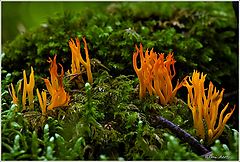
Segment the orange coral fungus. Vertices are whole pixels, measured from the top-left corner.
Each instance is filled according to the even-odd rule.
[[[165,106],[168,102],[172,102],[174,97],[175,97],[177,91],[182,85],[183,84],[178,82],[174,90],[172,84],[172,79],[175,75],[176,74],[174,64],[176,62],[173,57],[173,53],[169,53],[166,59],[166,61],[164,61],[164,54],[157,55],[152,49],[149,54],[148,48],[146,51],[144,57],[143,48],[141,44],[140,45],[140,50],[136,45],[136,51],[133,56],[133,66],[136,73],[139,79],[140,83],[140,91],[139,96],[141,100],[145,95],[147,89],[150,95],[154,94],[159,96],[160,98],[160,103]],[[140,60],[141,66],[139,69],[137,66],[137,58],[140,53]]]
[[[224,118],[223,116],[229,104],[227,104],[221,112],[219,118],[218,115],[218,109],[223,97],[224,89],[219,93],[211,82],[210,82],[207,95],[206,97],[205,93],[204,84],[206,76],[201,73],[194,71],[191,80],[189,76],[189,83],[186,78],[183,84],[188,90],[188,105],[192,112],[194,123],[194,127],[196,130],[197,136],[198,136],[203,139],[207,138],[207,144],[210,144],[216,139],[220,136],[224,129],[224,127],[226,123],[231,116],[235,108],[235,105],[234,107],[231,111],[231,112],[226,114]],[[216,128],[216,123],[218,117],[218,125]]]
[[[69,43],[70,49],[71,47],[72,56],[71,73],[72,74],[81,74],[81,64],[86,68],[88,80],[89,83],[92,83],[93,81],[91,70],[91,66],[89,57],[88,52],[87,44],[85,38],[83,38],[85,54],[86,56],[86,61],[84,61],[80,51],[80,42],[78,38],[76,38],[76,44],[75,44],[73,39],[70,39]]]
[[[55,107],[63,106],[67,106],[70,98],[68,94],[65,91],[63,85],[63,78],[64,72],[63,68],[61,64],[59,64],[61,68],[61,73],[59,76],[57,72],[56,56],[55,54],[53,61],[50,57],[49,59],[50,67],[49,72],[50,70],[51,80],[51,84],[50,81],[48,79],[44,79],[47,89],[49,92],[51,96],[51,99],[50,104],[47,109],[50,110],[51,110]]]
[[[33,89],[35,84],[34,75],[34,71],[32,67],[31,66],[31,71],[29,84],[27,83],[27,79],[25,69],[23,72],[23,91],[22,100],[23,110],[27,109],[26,108],[26,95],[28,95],[28,97],[29,107],[32,111],[34,107],[34,100]]]
[[[17,98],[13,84],[11,82],[11,91],[9,88],[9,92],[13,100],[13,103],[17,105],[18,103],[18,98]]]
[[[37,87],[37,91],[36,89],[37,93],[37,94],[39,102],[41,109],[43,115],[46,115],[46,110],[47,100],[47,96],[45,91],[42,91],[40,95],[39,91]]]

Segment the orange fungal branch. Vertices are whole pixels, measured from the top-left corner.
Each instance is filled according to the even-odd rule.
[[[173,90],[172,81],[172,80],[176,73],[174,64],[176,62],[173,57],[173,53],[169,53],[165,61],[164,58],[164,54],[158,54],[152,50],[149,53],[148,48],[145,52],[145,56],[144,54],[142,45],[140,43],[140,50],[136,45],[136,52],[134,52],[133,57],[133,66],[136,73],[139,79],[140,85],[140,90],[139,95],[140,99],[144,98],[146,94],[147,89],[150,95],[154,94],[159,96],[161,105],[166,105],[167,103],[172,102],[175,96],[178,89],[182,87],[182,81],[180,84],[179,81],[174,89]],[[137,66],[137,58],[139,54],[140,56],[140,63],[141,65],[139,69]]]
[[[216,87],[210,82],[207,93],[206,97],[205,91],[204,84],[206,76],[206,74],[201,73],[194,71],[191,79],[189,76],[189,81],[185,80],[183,84],[187,89],[188,91],[188,105],[192,112],[194,123],[194,127],[196,130],[197,136],[198,136],[202,139],[206,140],[207,144],[210,144],[214,142],[214,140],[218,138],[222,133],[226,124],[226,123],[233,113],[234,109],[235,111],[235,105],[234,107],[231,111],[224,116],[224,113],[228,107],[229,104],[226,105],[221,112],[219,117],[218,112],[219,106],[221,102],[223,97],[224,89],[220,92],[216,90]],[[218,123],[217,125],[217,121],[218,119]]]
[[[92,73],[91,70],[91,66],[88,51],[87,44],[85,38],[83,38],[85,54],[86,56],[86,61],[84,61],[84,60],[81,53],[80,48],[80,42],[78,38],[76,38],[76,45],[73,39],[70,39],[69,43],[70,49],[71,47],[72,56],[71,73],[72,74],[81,74],[81,64],[86,68],[88,80],[89,83],[93,83]]]
[[[48,62],[51,64],[49,69],[51,77],[51,84],[50,81],[48,79],[44,79],[47,89],[49,92],[51,96],[51,99],[50,104],[47,109],[50,110],[51,110],[56,107],[63,106],[67,106],[70,99],[69,95],[65,92],[63,85],[63,79],[64,71],[62,66],[60,63],[59,65],[61,68],[61,73],[59,76],[57,72],[56,56],[55,54],[53,61],[50,57]]]

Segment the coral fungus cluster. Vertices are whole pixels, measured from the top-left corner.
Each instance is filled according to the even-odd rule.
[[[177,84],[175,88],[173,88],[172,84],[172,80],[176,73],[174,65],[176,61],[174,60],[173,53],[170,52],[166,58],[165,62],[164,59],[164,54],[162,53],[158,55],[157,53],[153,51],[153,48],[149,53],[148,48],[145,52],[145,56],[144,54],[142,45],[140,43],[140,50],[136,45],[136,51],[133,55],[133,66],[136,73],[139,79],[140,83],[140,89],[139,96],[141,100],[145,95],[147,89],[150,95],[154,94],[159,96],[161,105],[166,105],[167,103],[172,102],[175,96],[178,89],[182,86],[182,81],[181,83],[177,82]],[[140,60],[141,66],[139,69],[137,66],[137,58],[140,53]]]
[[[139,96],[141,100],[146,94],[147,89],[150,95],[154,94],[159,96],[161,105],[165,105],[170,102],[172,102],[175,95],[178,89],[183,86],[187,87],[188,91],[188,105],[192,112],[194,123],[194,127],[196,130],[197,136],[205,140],[207,144],[210,144],[222,134],[224,127],[226,123],[233,113],[235,106],[224,118],[224,113],[229,105],[227,104],[224,108],[218,117],[218,109],[223,97],[224,89],[219,93],[210,81],[207,97],[205,94],[204,82],[205,82],[206,75],[201,74],[196,71],[195,70],[191,80],[189,76],[185,77],[181,83],[177,82],[177,86],[173,89],[172,83],[172,79],[176,73],[174,65],[176,61],[174,59],[172,53],[169,53],[164,62],[164,54],[158,54],[152,50],[149,52],[147,48],[144,55],[142,44],[139,49],[136,45],[136,51],[133,55],[133,66],[136,73],[139,79],[140,85],[140,89]],[[140,68],[137,67],[137,58],[140,53]],[[217,118],[218,120],[218,126],[216,127]],[[189,83],[187,80],[189,77]]]
[[[42,91],[40,95],[38,88],[36,89],[37,95],[41,109],[43,115],[46,115],[47,110],[52,110],[57,107],[63,106],[67,106],[69,102],[70,98],[69,94],[64,90],[63,80],[64,74],[64,70],[61,64],[58,65],[61,67],[61,72],[59,76],[58,71],[58,66],[56,62],[56,58],[57,57],[55,54],[53,61],[50,57],[48,61],[50,64],[49,73],[50,71],[50,82],[49,79],[43,79],[47,88],[47,91]],[[80,43],[78,38],[76,38],[77,45],[74,44],[73,40],[69,41],[69,45],[72,51],[72,65],[71,63],[72,70],[72,74],[81,74],[80,71],[81,64],[83,64],[86,69],[89,83],[90,82],[91,84],[93,81],[92,77],[90,61],[88,53],[87,44],[85,38],[83,38],[84,43],[84,47],[86,54],[86,62],[84,61],[80,52]],[[28,95],[29,108],[30,110],[34,110],[34,95],[33,91],[35,83],[34,75],[34,71],[32,67],[31,68],[30,80],[28,84],[25,69],[23,72],[23,85],[22,104],[23,110],[26,110],[26,98]],[[10,93],[12,97],[14,105],[15,103],[17,106],[19,101],[14,88],[13,84],[11,84],[11,88]],[[47,100],[47,92],[50,94],[51,98],[51,99],[49,103],[47,107],[48,100],[47,102]],[[19,92],[21,88],[21,84],[20,84],[17,92]]]
[[[49,59],[50,65],[51,63],[50,67],[51,83],[50,82],[48,79],[44,79],[44,81],[46,85],[47,89],[51,96],[50,106],[49,104],[48,109],[48,110],[52,110],[55,107],[63,106],[67,106],[70,98],[69,99],[69,95],[65,92],[63,85],[63,80],[64,72],[63,68],[61,64],[59,64],[61,67],[61,73],[59,76],[57,72],[56,56],[55,54],[53,61],[50,57]]]
[[[91,66],[89,57],[88,52],[87,44],[85,38],[83,38],[85,54],[86,56],[86,60],[85,62],[81,54],[80,47],[80,42],[78,38],[76,38],[76,44],[75,44],[73,39],[72,38],[69,42],[69,47],[71,48],[72,56],[71,73],[72,74],[81,74],[81,64],[86,68],[88,80],[89,83],[92,83],[93,81],[91,70]],[[70,74],[69,70],[68,73]],[[79,75],[80,77],[82,76],[80,75]],[[79,79],[82,80],[82,78]]]
[[[220,116],[218,116],[218,109],[223,97],[224,89],[220,92],[216,90],[216,86],[215,88],[211,81],[209,84],[207,95],[205,94],[204,81],[205,83],[206,74],[201,73],[194,71],[192,76],[192,80],[189,76],[189,83],[186,78],[183,84],[188,90],[188,105],[192,112],[194,123],[194,127],[196,130],[198,136],[203,139],[207,138],[207,144],[210,144],[221,135],[224,129],[224,127],[226,123],[233,113],[235,106],[234,107],[231,111],[224,116],[224,113],[227,109],[229,104],[226,105],[223,109],[220,114]],[[218,124],[216,124],[217,122],[217,117],[218,119]],[[205,127],[206,124],[206,128]],[[206,129],[206,133],[205,132]]]
[[[34,71],[32,67],[31,68],[31,72],[30,76],[29,83],[27,83],[27,78],[25,69],[23,72],[23,85],[22,102],[22,106],[23,110],[26,110],[26,103],[27,97],[28,95],[28,99],[29,107],[32,111],[34,107],[34,98],[33,91],[35,83],[34,75]],[[18,96],[17,96],[13,85],[11,82],[11,90],[9,90],[11,96],[14,104],[18,105],[19,101]],[[17,94],[21,90],[22,80],[21,80],[19,85],[18,87]]]
[[[223,97],[224,89],[220,92],[216,90],[216,86],[215,88],[211,81],[208,88],[207,96],[205,93],[206,89],[204,88],[204,84],[206,76],[196,71],[193,72],[192,78],[188,76],[184,78],[182,82],[176,84],[174,89],[171,81],[176,74],[174,63],[176,62],[172,53],[170,52],[165,59],[164,53],[158,54],[152,50],[143,52],[143,47],[140,43],[140,48],[136,47],[136,51],[133,55],[133,67],[139,79],[140,85],[140,90],[139,95],[140,99],[144,99],[148,90],[149,95],[155,95],[159,96],[161,105],[165,105],[172,102],[179,88],[183,86],[187,88],[188,92],[188,105],[192,112],[194,124],[194,128],[196,129],[197,136],[205,140],[207,144],[210,144],[222,134],[226,123],[233,113],[235,107],[228,113],[224,117],[224,114],[228,107],[228,103],[218,116],[218,109]],[[69,94],[64,89],[63,80],[64,74],[64,70],[61,64],[59,64],[62,73],[58,74],[58,66],[56,62],[56,54],[53,60],[49,57],[50,69],[49,67],[50,79],[43,79],[47,87],[47,91],[39,92],[38,87],[36,90],[39,103],[43,115],[47,115],[47,110],[52,110],[57,107],[68,105],[70,98]],[[68,70],[68,74],[73,77],[76,76],[82,81],[82,76],[83,66],[85,67],[89,83],[93,82],[91,70],[91,66],[86,41],[83,37],[86,60],[85,62],[80,51],[80,42],[78,38],[76,38],[76,45],[73,39],[70,39],[69,44],[72,55],[71,74]],[[28,84],[25,69],[23,72],[23,81],[22,104],[23,110],[26,110],[26,101],[28,96],[29,109],[34,111],[34,96],[33,91],[35,83],[34,76],[34,71],[31,66],[31,72],[29,82]],[[14,104],[19,104],[19,100],[12,83],[10,92]],[[21,88],[21,81],[17,91],[17,95]],[[140,55],[139,64],[140,62],[140,68],[138,68],[138,56]],[[47,94],[49,93],[51,97],[50,101],[48,101]]]

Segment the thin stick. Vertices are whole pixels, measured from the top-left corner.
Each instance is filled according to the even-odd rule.
[[[183,141],[188,143],[193,149],[193,150],[196,154],[201,155],[209,153],[210,151],[201,144],[192,136],[188,133],[182,129],[181,128],[170,121],[160,116],[156,116],[154,120],[153,119],[154,125],[156,125],[162,127],[164,127],[170,129],[172,133],[174,133],[177,137]]]

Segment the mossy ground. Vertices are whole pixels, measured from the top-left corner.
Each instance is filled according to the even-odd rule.
[[[139,100],[138,80],[132,66],[132,55],[135,50],[135,45],[143,44],[144,48],[152,48],[159,53],[173,51],[176,62],[176,68],[177,74],[173,82],[174,86],[177,79],[183,79],[185,75],[190,75],[196,69],[207,74],[207,81],[212,81],[219,89],[224,88],[226,89],[222,107],[228,102],[238,105],[238,51],[236,18],[231,3],[218,2],[214,3],[163,3],[137,3],[112,3],[102,12],[88,9],[81,13],[67,12],[50,17],[43,26],[18,36],[14,41],[4,44],[3,48],[2,67],[2,160],[9,160],[155,160],[202,160],[206,159],[193,150],[192,146],[179,140],[170,130],[161,127],[156,127],[150,120],[152,116],[157,115],[162,116],[180,127],[195,137],[191,112],[186,104],[186,89],[182,88],[178,92],[175,102],[166,106],[160,106],[158,97],[147,95],[144,100]],[[35,96],[35,111],[21,111],[21,107],[17,107],[11,103],[11,98],[8,92],[8,87],[11,82],[15,84],[22,78],[23,68],[30,74],[30,66],[34,66],[36,85],[39,89],[46,88],[41,78],[49,76],[47,59],[57,53],[57,62],[62,64],[66,72],[71,67],[71,52],[67,42],[71,38],[83,36],[87,39],[92,66],[94,84],[90,85],[84,84],[78,86],[66,76],[64,80],[65,89],[72,96],[68,107],[60,107],[48,112],[48,116],[42,116],[39,105]],[[238,160],[238,131],[238,112],[236,111],[222,135],[216,143],[206,147],[213,152],[212,159],[224,159]],[[87,82],[85,74],[83,79]]]

